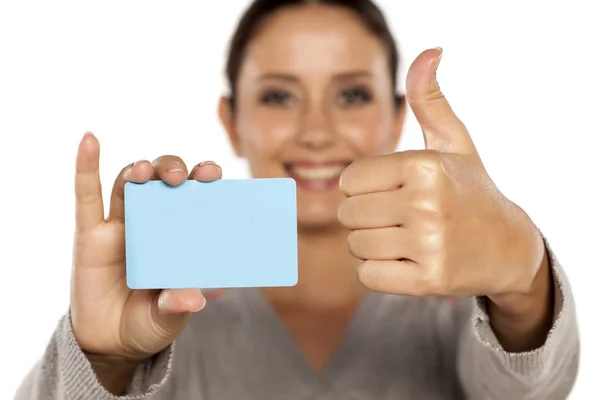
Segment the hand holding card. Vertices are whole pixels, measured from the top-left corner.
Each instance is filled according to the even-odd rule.
[[[181,158],[169,155],[160,157],[151,162],[144,160],[125,166],[116,179],[111,194],[109,216],[105,219],[99,170],[100,145],[94,134],[86,133],[80,144],[77,157],[75,182],[76,204],[76,228],[70,310],[73,332],[78,343],[91,362],[99,379],[117,391],[128,382],[129,374],[140,361],[166,348],[184,328],[192,312],[201,310],[207,302],[199,288],[254,286],[294,285],[297,278],[295,187],[291,180],[219,181],[222,175],[221,167],[212,162],[199,163],[189,171]]]

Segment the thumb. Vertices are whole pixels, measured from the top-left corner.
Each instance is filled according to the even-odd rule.
[[[153,315],[154,322],[161,333],[169,335],[176,335],[185,327],[192,313],[202,310],[206,304],[206,299],[203,294],[199,289],[193,289],[165,289],[160,292],[157,303],[157,307]]]
[[[442,48],[425,50],[415,59],[408,71],[406,84],[408,102],[423,132],[426,148],[443,152],[465,154],[476,154],[476,149],[465,126],[455,114],[447,100],[441,91],[436,76],[436,72],[442,56]]]

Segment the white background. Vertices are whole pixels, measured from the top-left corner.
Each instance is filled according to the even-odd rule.
[[[42,354],[58,319],[68,308],[73,226],[73,186],[74,158],[79,139],[86,130],[94,130],[101,142],[105,197],[120,167],[133,161],[169,153],[181,155],[189,164],[212,158],[223,166],[225,178],[248,176],[243,162],[233,157],[216,116],[217,101],[224,88],[223,72],[225,47],[246,0],[160,2],[0,1],[0,234],[1,301],[0,354],[0,399],[10,398],[26,372]],[[508,197],[522,206],[545,232],[568,273],[576,297],[582,340],[581,372],[571,399],[591,400],[598,392],[597,365],[600,358],[598,228],[600,224],[598,186],[600,130],[598,124],[600,87],[596,1],[504,1],[500,2],[458,1],[389,0],[380,2],[400,44],[404,62],[400,77],[417,54],[428,47],[443,46],[445,50],[439,73],[442,88],[470,131],[493,178]],[[412,114],[408,120],[401,150],[424,146]]]

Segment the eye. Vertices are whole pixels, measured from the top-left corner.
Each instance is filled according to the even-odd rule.
[[[283,107],[289,106],[293,104],[293,96],[289,93],[285,91],[281,90],[269,90],[261,94],[260,98],[260,102],[267,105],[280,106],[285,106]]]
[[[339,102],[343,105],[357,105],[370,102],[372,99],[371,93],[365,88],[361,87],[356,87],[343,90],[339,97]]]

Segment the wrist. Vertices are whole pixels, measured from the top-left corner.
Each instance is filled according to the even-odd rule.
[[[543,345],[550,330],[554,319],[554,295],[553,274],[549,262],[546,254],[528,293],[512,293],[493,296],[488,296],[487,311],[490,318],[490,324],[500,342],[507,351],[515,352],[528,351],[539,347]]]
[[[547,309],[553,293],[553,279],[548,257],[546,251],[544,251],[541,263],[538,267],[536,273],[527,290],[522,292],[513,292],[487,296],[490,301],[489,305],[505,316],[517,319],[523,318],[528,319],[537,314]]]
[[[132,360],[121,357],[100,355],[88,353],[85,354],[99,381],[106,390],[115,395],[123,395],[137,368],[144,360]]]

